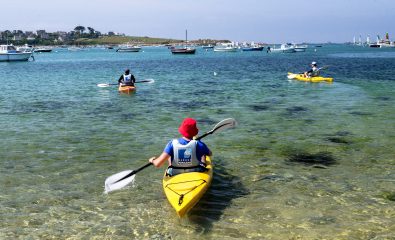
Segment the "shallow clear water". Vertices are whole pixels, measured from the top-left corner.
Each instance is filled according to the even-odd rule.
[[[262,52],[217,53],[200,50],[194,56],[173,56],[166,48],[146,48],[141,53],[121,53],[100,49],[72,52],[59,49],[51,53],[36,54],[34,62],[0,63],[0,187],[0,239],[268,239],[392,239],[395,234],[395,174],[394,170],[395,142],[395,51],[388,49],[373,49],[339,45],[325,45],[314,52],[314,46],[304,53],[290,54],[269,54]],[[104,195],[104,181],[108,176],[126,169],[136,169],[146,163],[149,157],[160,154],[168,140],[178,135],[177,129],[184,116],[197,118],[201,134],[209,130],[222,119],[232,117],[238,121],[238,128],[209,136],[204,139],[214,153],[215,174],[213,184],[203,199],[183,220],[178,218],[163,194],[161,180],[163,169],[148,168],[137,174],[135,185],[120,191]],[[334,76],[334,84],[288,81],[285,73],[304,71],[312,60],[329,67],[322,75]],[[154,78],[154,84],[140,83],[134,95],[120,95],[115,87],[99,88],[95,84],[116,81],[125,68],[130,68],[138,79]]]

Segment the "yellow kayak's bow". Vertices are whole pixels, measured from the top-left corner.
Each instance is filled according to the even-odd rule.
[[[209,187],[212,181],[213,173],[213,168],[210,157],[206,157],[206,162],[208,171],[204,172],[194,172],[182,173],[171,177],[164,175],[163,180],[163,188],[166,196],[171,205],[175,209],[178,216],[182,217],[191,209],[195,206],[202,197]]]

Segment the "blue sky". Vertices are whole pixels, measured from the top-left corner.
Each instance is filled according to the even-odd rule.
[[[205,38],[274,43],[291,42],[342,42],[351,41],[354,36],[358,38],[360,33],[364,39],[369,34],[373,40],[378,33],[383,37],[388,31],[391,37],[395,40],[395,0],[318,0],[314,1],[270,0],[244,0],[240,1],[228,0],[123,0],[69,0],[65,1],[39,0],[24,2],[18,5],[11,1],[0,0],[1,6],[9,6],[8,11],[1,11],[0,18],[0,31],[20,29],[24,31],[44,29],[50,32],[59,30],[72,31],[76,25],[88,26],[103,32],[113,31],[135,36],[146,36],[185,39],[185,29],[188,29],[188,39],[194,39]]]

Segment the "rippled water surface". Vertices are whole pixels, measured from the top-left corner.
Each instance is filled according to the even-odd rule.
[[[100,49],[71,52],[59,49],[51,53],[36,54],[34,62],[0,63],[0,187],[0,239],[321,239],[394,239],[395,233],[395,51],[388,49],[373,49],[339,45],[325,45],[321,48],[310,47],[307,52],[294,54],[269,54],[262,52],[216,53],[199,49],[193,56],[172,56],[167,48],[146,48],[141,53],[121,53]],[[160,154],[169,139],[178,136],[177,127],[185,116],[197,118],[201,134],[209,130],[222,119],[232,117],[238,121],[238,128],[209,136],[204,139],[214,153],[215,172],[212,186],[197,206],[183,220],[178,218],[163,194],[161,181],[163,169],[148,168],[138,173],[134,186],[107,195],[103,193],[104,180],[112,174],[144,165],[149,157]],[[303,72],[311,61],[316,61],[322,66],[330,66],[321,74],[334,77],[334,82],[313,84],[287,80],[287,72]],[[138,79],[155,79],[154,84],[140,83],[134,95],[120,95],[115,87],[99,88],[98,83],[115,83],[125,68],[130,68]]]

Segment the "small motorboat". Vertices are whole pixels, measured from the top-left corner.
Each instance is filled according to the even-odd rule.
[[[210,45],[205,45],[201,47],[204,49],[213,49],[214,47],[215,46],[208,44]]]
[[[31,50],[18,51],[13,45],[0,45],[0,61],[28,61],[30,57],[33,57],[33,51]]]
[[[45,47],[41,48],[34,49],[34,52],[38,53],[47,52],[52,52],[52,49],[48,48],[43,48]]]
[[[230,43],[219,43],[221,44],[217,44],[214,48],[214,51],[217,52],[237,52],[238,50],[238,48],[232,44]]]
[[[141,47],[137,46],[123,45],[125,46],[121,46],[115,51],[118,52],[139,52],[141,51]]]
[[[270,45],[267,49],[267,52],[270,53],[270,52],[273,53],[292,53],[296,52],[294,46],[289,44],[281,44],[280,48],[276,48],[276,47],[271,48]]]
[[[174,54],[195,54],[196,50],[195,48],[185,47],[187,48],[171,48],[171,52]]]
[[[308,46],[309,45],[301,45],[295,44],[293,45],[294,47],[295,52],[305,52],[307,50]]]
[[[249,47],[244,47],[243,46],[242,51],[262,51],[264,47],[260,46],[251,46]]]

